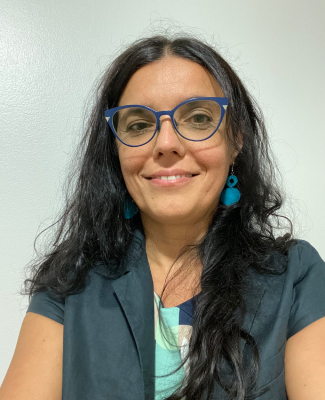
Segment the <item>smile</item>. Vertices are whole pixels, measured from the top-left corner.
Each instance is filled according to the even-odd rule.
[[[187,174],[189,175],[182,175],[166,176],[157,176],[153,178],[149,177],[148,179],[154,179],[169,180],[173,180],[180,179],[186,177],[190,177],[194,176],[191,174]]]
[[[149,177],[146,178],[149,183],[150,181],[150,185],[153,185],[157,187],[164,187],[162,188],[171,187],[169,188],[177,187],[181,187],[188,184],[193,181],[198,174],[179,174],[175,175],[160,175]]]

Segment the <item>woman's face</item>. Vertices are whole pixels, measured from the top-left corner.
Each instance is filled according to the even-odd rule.
[[[161,129],[149,143],[139,147],[129,147],[117,141],[121,169],[128,191],[140,210],[143,223],[150,222],[181,224],[194,224],[209,220],[214,213],[227,178],[229,169],[237,154],[227,143],[225,128],[225,118],[216,133],[207,140],[199,142],[189,141],[179,136],[173,127],[170,117],[166,115],[161,117]],[[171,110],[183,101],[196,97],[224,97],[224,93],[216,81],[202,66],[189,60],[177,57],[166,57],[161,60],[148,64],[137,71],[130,79],[120,99],[119,106],[135,104],[147,106],[157,111]],[[181,174],[181,178],[170,180],[162,180],[160,176],[175,176]]]

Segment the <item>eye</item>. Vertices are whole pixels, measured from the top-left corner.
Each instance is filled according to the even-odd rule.
[[[194,128],[202,128],[210,125],[213,120],[212,117],[205,112],[201,110],[194,110],[186,116],[184,116],[184,124],[188,126],[190,126]]]
[[[201,124],[206,123],[211,121],[211,119],[208,115],[204,114],[196,114],[191,117],[191,118],[193,122],[197,124]]]
[[[145,122],[139,122],[132,124],[128,126],[128,130],[131,131],[141,131],[146,129],[151,126],[151,125]]]
[[[153,133],[155,129],[155,124],[154,124],[150,121],[140,120],[136,121],[133,121],[128,124],[124,133],[130,136],[136,136],[149,134],[153,134]]]

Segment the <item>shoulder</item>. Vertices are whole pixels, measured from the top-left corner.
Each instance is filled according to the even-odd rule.
[[[66,298],[46,289],[45,291],[39,292],[33,295],[29,304],[28,308],[26,312],[31,312],[42,315],[55,321],[63,325],[64,323],[65,299]]]
[[[303,279],[307,274],[319,274],[325,278],[325,263],[316,249],[308,241],[300,239],[294,239],[284,255],[277,251],[272,251],[265,263],[269,267],[269,271],[275,270],[275,274],[266,274],[262,273],[258,279],[265,283],[269,281],[281,279],[281,280],[289,282],[291,280],[296,283]],[[256,275],[260,275],[254,272],[253,274],[256,280]]]
[[[325,264],[314,247],[305,240],[296,240],[290,247],[285,255],[278,252],[272,252],[268,261],[271,270],[279,271],[279,274],[260,274],[255,271],[251,275],[245,292],[246,312],[243,326],[254,338],[259,347],[262,367],[259,382],[261,386],[271,383],[271,389],[281,383],[284,375],[284,359],[286,344],[291,337],[325,316]]]
[[[315,248],[305,240],[295,240],[285,255],[278,252],[272,252],[268,261],[270,271],[272,268],[279,273],[272,274],[258,273],[254,271],[248,275],[248,282],[245,288],[244,296],[248,312],[247,319],[253,319],[256,330],[263,336],[265,332],[264,328],[269,324],[270,328],[275,329],[275,321],[279,324],[278,328],[285,333],[288,338],[316,320],[325,316],[325,264]]]
[[[288,338],[289,338],[304,328],[317,320],[325,316],[325,264],[318,252],[310,243],[304,240],[297,240],[296,244],[292,246],[289,252],[286,282],[286,290],[288,294],[290,293],[291,306],[290,311],[290,318],[288,324]]]
[[[320,257],[318,252],[308,241],[301,239],[296,239],[293,243],[289,250],[289,254],[287,254],[291,257],[297,257],[300,259],[298,260],[303,260],[310,256],[315,257]]]
[[[313,275],[318,276],[323,280],[325,280],[325,264],[318,252],[308,241],[299,239],[292,245],[288,252],[288,269],[287,274],[293,279],[294,283],[298,283],[309,275]]]
[[[324,379],[325,369],[325,289],[325,264],[317,251],[311,244],[301,239],[291,250],[291,260],[289,263],[288,273],[294,277],[292,296],[292,303],[288,325],[287,334],[288,339],[285,352],[285,377],[287,393],[289,398],[300,399],[320,399],[325,389]]]

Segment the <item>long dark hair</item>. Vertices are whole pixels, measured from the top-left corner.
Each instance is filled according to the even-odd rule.
[[[96,102],[79,149],[75,184],[68,197],[64,211],[56,224],[57,230],[51,245],[43,256],[32,262],[33,277],[24,281],[26,292],[29,296],[48,289],[64,296],[75,294],[84,288],[87,273],[99,259],[107,265],[109,260],[121,261],[136,229],[143,230],[139,214],[131,219],[125,219],[123,205],[128,193],[122,176],[114,137],[104,117],[104,111],[117,105],[120,97],[131,76],[140,68],[167,55],[186,58],[206,68],[218,82],[229,102],[226,119],[227,135],[230,144],[239,151],[235,164],[235,171],[241,196],[239,202],[230,206],[219,204],[205,236],[199,243],[184,249],[180,256],[188,255],[199,260],[204,265],[200,279],[201,290],[196,302],[192,333],[188,354],[182,365],[189,359],[189,374],[183,385],[167,399],[178,400],[184,397],[192,400],[201,399],[205,392],[210,399],[214,381],[218,382],[228,394],[229,399],[255,398],[259,393],[254,393],[259,371],[259,352],[253,337],[241,328],[242,320],[239,315],[245,315],[245,303],[243,298],[244,280],[250,268],[261,274],[279,274],[284,271],[265,262],[275,250],[285,255],[293,241],[291,221],[286,235],[276,237],[276,230],[281,222],[278,213],[283,201],[280,190],[275,178],[276,168],[271,156],[263,117],[260,110],[234,71],[222,57],[208,45],[194,38],[184,36],[171,39],[164,36],[155,36],[137,41],[116,58],[104,74],[98,88]],[[252,350],[252,357],[247,365],[243,363],[240,347],[240,340],[245,340]],[[233,371],[231,382],[224,380],[220,371],[225,359]],[[238,148],[237,135],[242,134],[243,148]]]

